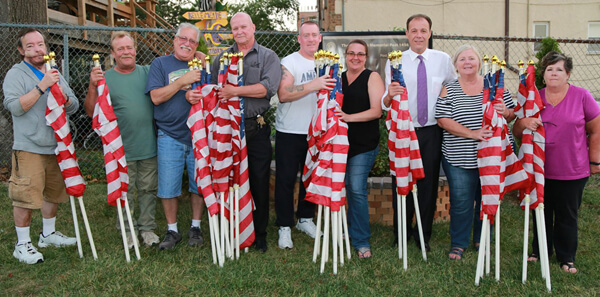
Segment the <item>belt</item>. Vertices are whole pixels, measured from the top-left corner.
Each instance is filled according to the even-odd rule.
[[[430,126],[418,127],[414,127],[414,130],[417,131],[422,130],[433,127],[435,127],[438,125],[428,125]]]

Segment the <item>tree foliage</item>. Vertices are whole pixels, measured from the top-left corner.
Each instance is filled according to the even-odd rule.
[[[290,30],[285,21],[294,17],[298,11],[299,5],[298,0],[250,0],[235,4],[229,4],[230,17],[231,16],[238,12],[244,12],[250,15],[253,22],[258,30],[263,31]]]
[[[544,82],[543,75],[541,72],[541,63],[542,59],[548,52],[553,51],[557,52],[562,53],[559,47],[559,43],[551,37],[547,37],[542,40],[541,45],[538,52],[537,51],[536,57],[538,61],[535,65],[536,85],[538,89],[542,89],[546,86]]]

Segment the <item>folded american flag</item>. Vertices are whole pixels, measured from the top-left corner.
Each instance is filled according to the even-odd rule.
[[[347,136],[348,130],[348,125],[336,116],[334,112],[337,107],[341,109],[343,101],[343,95],[341,91],[340,77],[341,73],[339,63],[330,55],[330,64],[323,63],[322,57],[315,59],[319,76],[329,73],[330,77],[337,79],[336,85],[332,91],[320,90],[317,96],[317,111],[314,115],[309,126],[308,137],[308,151],[302,176],[306,191],[305,200],[313,203],[330,207],[332,211],[339,211],[341,206],[345,205],[346,201],[344,180],[345,176],[347,156],[349,145]]]
[[[528,129],[523,130],[522,142],[519,151],[519,158],[523,166],[529,177],[529,183],[527,187],[520,192],[521,207],[525,209],[525,202],[523,199],[527,193],[530,195],[530,209],[535,209],[539,203],[543,203],[544,191],[544,174],[545,152],[545,129],[542,124],[535,132]],[[540,113],[545,107],[544,103],[535,84],[535,68],[531,60],[525,73],[520,73],[520,80],[518,98],[518,102],[514,112],[518,118],[533,117],[542,121]],[[520,65],[522,68],[522,61]]]
[[[70,196],[81,197],[85,191],[86,186],[78,164],[74,146],[68,123],[65,107],[66,100],[57,82],[50,87],[50,92],[47,97],[47,104],[45,116],[46,123],[53,128],[55,137],[57,141],[57,146],[55,150],[58,164],[66,186],[66,191]],[[46,71],[50,71],[51,67],[49,57],[45,55],[46,63]]]
[[[482,190],[482,218],[484,213],[488,215],[490,222],[494,222],[494,218],[500,201],[507,192],[517,189],[521,189],[525,187],[529,178],[515,154],[508,138],[508,129],[506,121],[503,116],[494,109],[493,104],[499,100],[503,100],[504,86],[504,70],[502,67],[497,73],[492,66],[492,72],[487,73],[487,59],[484,65],[484,79],[483,102],[484,111],[482,127],[489,126],[492,131],[492,135],[489,139],[478,142],[478,147],[477,160]]]
[[[386,125],[389,131],[388,144],[391,176],[396,179],[397,189],[398,195],[407,195],[412,190],[414,185],[418,179],[424,178],[425,175],[421,157],[419,145],[409,110],[406,87],[402,73],[401,52],[393,52],[389,54],[392,82],[399,82],[401,86],[405,87],[404,93],[400,96],[396,96],[392,99],[390,109],[387,114]]]

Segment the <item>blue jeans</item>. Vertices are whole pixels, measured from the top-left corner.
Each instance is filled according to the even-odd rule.
[[[369,208],[367,190],[367,182],[368,176],[376,158],[379,148],[375,148],[374,150],[356,155],[347,160],[347,166],[346,170],[345,183],[349,208],[348,215],[349,234],[355,249],[366,247],[370,247],[369,240],[371,236],[369,221]]]
[[[192,146],[183,144],[169,136],[160,129],[158,130],[157,145],[158,181],[158,190],[157,197],[165,199],[174,198],[181,195],[182,179],[184,167],[187,167],[189,186],[188,191],[194,194],[198,194],[198,189],[195,180],[195,160]]]
[[[482,223],[480,219],[481,197],[481,189],[478,169],[465,169],[451,165],[443,156],[442,161],[442,166],[447,177],[449,185],[450,203],[450,226],[451,246],[466,249],[469,244],[469,238],[473,226],[473,242],[478,243],[480,239]]]

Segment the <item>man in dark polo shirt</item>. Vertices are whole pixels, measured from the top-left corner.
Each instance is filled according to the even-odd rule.
[[[250,189],[256,208],[253,214],[255,233],[255,248],[263,253],[267,251],[266,236],[266,229],[269,217],[269,174],[272,151],[269,135],[270,136],[271,129],[264,116],[270,106],[269,101],[277,92],[281,77],[280,61],[275,52],[257,43],[254,35],[255,27],[249,15],[240,11],[232,17],[230,22],[235,43],[224,52],[234,53],[241,52],[245,55],[243,61],[244,86],[235,87],[231,85],[227,85],[218,91],[219,100],[227,100],[233,97],[243,97],[245,101],[245,127],[247,143]],[[212,73],[218,73],[219,61],[223,53],[214,59],[212,66]],[[217,75],[212,75],[212,83],[217,83]]]

